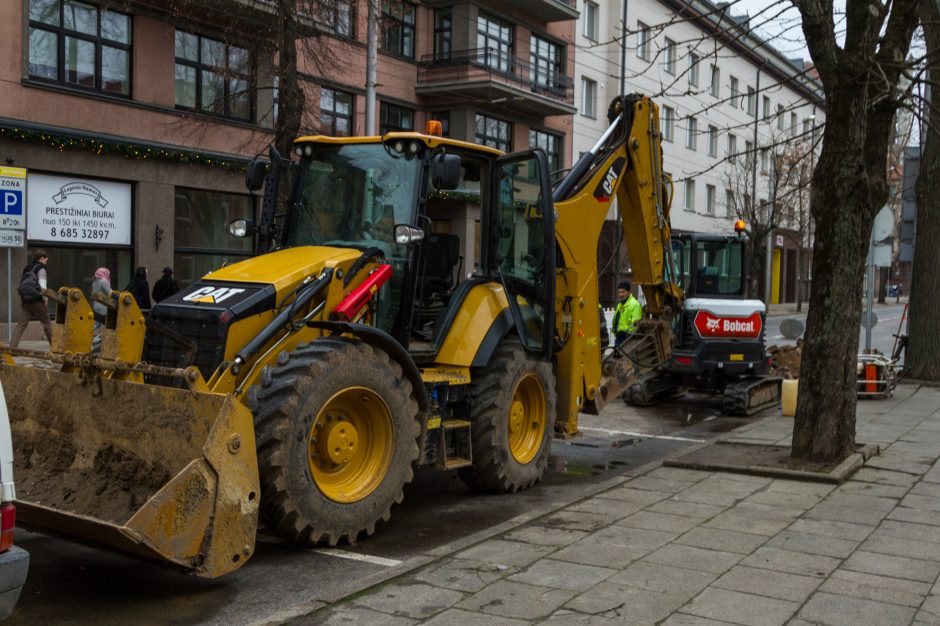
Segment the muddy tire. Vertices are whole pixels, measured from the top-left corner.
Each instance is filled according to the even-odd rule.
[[[554,374],[550,364],[538,361],[527,355],[517,339],[507,339],[499,346],[488,365],[474,372],[470,390],[471,402],[471,438],[473,465],[459,471],[460,478],[473,489],[498,493],[513,492],[532,486],[540,480],[548,462],[556,412],[556,391]]]
[[[342,338],[326,338],[298,346],[294,351],[279,355],[276,365],[265,368],[257,385],[250,391],[249,400],[254,411],[261,487],[261,518],[265,526],[285,538],[309,547],[323,542],[333,546],[342,540],[353,542],[361,534],[373,534],[377,520],[389,520],[391,506],[403,500],[403,486],[413,478],[413,465],[418,457],[418,405],[399,365],[383,352],[362,343]]]

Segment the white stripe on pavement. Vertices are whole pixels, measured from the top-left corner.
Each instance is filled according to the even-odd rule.
[[[623,435],[644,438],[658,439],[690,442],[699,443],[703,443],[707,440],[662,435],[658,435],[634,432],[613,430],[600,428],[584,427],[580,427],[580,430],[599,432],[614,435]]]
[[[311,551],[329,556],[362,562],[389,567],[399,565],[403,561],[363,554],[353,553],[331,548],[319,548]]]

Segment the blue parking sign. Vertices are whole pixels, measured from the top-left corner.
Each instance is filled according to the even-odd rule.
[[[18,189],[5,189],[0,192],[0,214],[21,216],[23,215],[24,201],[23,202],[24,195],[22,190]]]

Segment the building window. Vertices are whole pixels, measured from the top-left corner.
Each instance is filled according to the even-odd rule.
[[[71,0],[29,0],[29,77],[52,81],[93,91],[126,96],[130,96],[131,54],[131,18],[125,14]]]
[[[762,174],[768,174],[768,149],[762,149],[760,153],[760,170]]]
[[[735,208],[734,195],[731,189],[727,188],[725,190],[725,206],[726,214],[733,215],[735,212]]]
[[[746,110],[749,115],[756,115],[756,93],[754,87],[747,86],[746,105]]]
[[[320,105],[320,133],[329,136],[351,136],[353,129],[353,109],[354,95],[338,91],[321,86]]]
[[[717,156],[718,133],[718,129],[713,125],[709,125],[708,130],[708,155],[713,157]]]
[[[695,211],[695,180],[691,178],[685,181],[685,208],[691,211]]]
[[[668,106],[662,106],[662,112],[661,121],[663,140],[665,141],[672,142],[674,138],[675,110]]]
[[[770,118],[771,114],[771,99],[767,96],[763,96],[763,106],[762,117],[766,120]]]
[[[720,69],[716,64],[711,64],[710,81],[710,94],[716,97],[720,97]]]
[[[175,36],[175,103],[178,108],[249,121],[252,117],[252,103],[250,83],[251,62],[248,50],[221,41],[177,30]]]
[[[434,42],[434,60],[445,60],[450,59],[452,44],[452,14],[450,10],[436,10],[435,15]]]
[[[548,166],[549,172],[553,174],[562,169],[561,156],[561,148],[562,140],[560,136],[548,132],[533,130],[529,130],[529,148],[542,148],[545,152],[548,158]]]
[[[715,215],[716,189],[715,185],[707,184],[706,187],[706,205],[705,210],[707,214],[711,215]]]
[[[584,4],[583,16],[584,20],[583,25],[583,36],[592,41],[598,41],[598,6],[595,2],[587,1]]]
[[[777,128],[780,132],[784,130],[784,107],[781,103],[777,105],[776,122]]]
[[[178,187],[175,191],[174,269],[176,277],[184,287],[209,272],[224,265],[250,257],[253,252],[252,238],[241,238],[230,235],[227,229],[218,226],[240,218],[253,220],[255,216],[255,200],[252,196]]]
[[[676,43],[670,39],[665,39],[665,57],[664,68],[667,73],[675,75],[676,71]]]
[[[383,0],[382,9],[382,47],[384,51],[410,58],[414,58],[415,42],[415,20],[416,8],[414,4],[400,0]]]
[[[334,34],[344,37],[351,38],[355,37],[356,12],[354,3],[350,0],[333,0],[326,2],[321,2],[319,6],[322,12],[320,16],[328,30]]]
[[[730,76],[730,105],[734,108],[738,107],[739,84],[737,78],[733,76]]]
[[[790,117],[790,135],[795,136],[798,131],[798,116],[796,112],[791,112]]]
[[[436,120],[441,122],[442,128],[442,136],[446,137],[450,136],[449,130],[450,112],[446,111],[442,112],[434,112],[430,114],[430,120]]]
[[[755,161],[755,151],[753,142],[749,141],[745,141],[745,163],[747,168],[753,168]]]
[[[697,137],[698,133],[697,128],[697,120],[694,116],[687,118],[687,147],[691,150],[697,150]]]
[[[804,135],[809,135],[811,132],[812,127],[811,126],[811,120],[809,119],[804,119],[802,123],[802,131]]]
[[[592,119],[596,118],[597,81],[582,77],[581,82],[581,114]]]
[[[531,80],[534,86],[550,89],[558,89],[561,83],[563,52],[561,46],[533,34],[530,43]]]
[[[729,133],[727,140],[727,157],[733,159],[737,156],[737,151],[736,136]]]
[[[650,27],[641,22],[637,22],[637,55],[640,59],[648,61],[650,58]]]
[[[484,115],[476,114],[476,128],[475,141],[480,144],[499,149],[507,153],[511,151],[511,123],[506,121]]]
[[[491,68],[504,73],[509,73],[512,65],[513,39],[513,28],[511,24],[482,12],[478,15],[477,36],[477,45],[479,57],[478,61]]]
[[[414,110],[384,102],[380,104],[380,133],[383,134],[388,132],[403,131],[414,131]]]
[[[689,83],[690,87],[699,87],[699,70],[700,58],[697,54],[691,53],[689,57]]]

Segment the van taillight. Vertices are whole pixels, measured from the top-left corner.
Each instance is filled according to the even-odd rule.
[[[8,550],[13,544],[13,538],[15,525],[16,507],[11,501],[0,506],[0,517],[2,517],[2,521],[0,521],[0,552]]]

